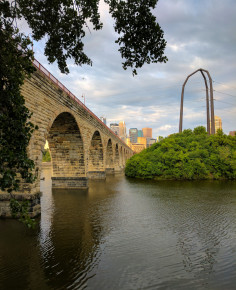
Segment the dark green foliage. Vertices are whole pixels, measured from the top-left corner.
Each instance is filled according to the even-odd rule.
[[[43,151],[42,162],[50,162],[51,161],[51,157],[50,154],[49,149],[47,149]]]
[[[15,10],[14,18],[25,18],[32,31],[32,35],[35,40],[39,40],[46,36],[47,40],[45,48],[45,54],[51,64],[57,60],[61,72],[65,73],[69,72],[66,62],[69,59],[73,59],[76,65],[80,65],[87,64],[92,66],[92,61],[84,52],[84,47],[83,40],[86,30],[89,31],[87,23],[91,22],[94,30],[101,30],[103,25],[100,21],[100,15],[98,9],[100,0],[92,0],[88,1],[82,0],[56,0],[52,1],[40,0],[16,0],[13,2]],[[137,74],[136,69],[142,67],[144,63],[148,63],[166,62],[167,58],[164,55],[164,50],[166,46],[166,42],[163,38],[164,34],[151,10],[155,8],[158,0],[131,0],[127,1],[123,0],[104,0],[109,6],[110,12],[115,21],[114,29],[120,36],[116,42],[120,45],[119,51],[124,59],[123,68],[129,67],[133,68],[133,74]],[[11,1],[3,0],[3,4]]]
[[[28,158],[26,149],[29,143],[30,138],[34,129],[34,125],[29,121],[31,114],[24,104],[24,99],[20,92],[20,88],[23,83],[25,77],[29,77],[34,70],[32,63],[33,53],[28,47],[30,44],[30,40],[18,32],[12,25],[10,20],[14,15],[15,12],[10,7],[8,2],[2,1],[0,4],[0,189],[10,191],[19,189],[19,177],[23,178],[26,182],[32,182],[34,178],[32,172],[34,165],[33,161]]]
[[[126,61],[122,63],[125,70],[129,67],[134,67],[133,74],[137,74],[136,69],[142,67],[144,63],[148,63],[166,62],[167,58],[164,56],[164,50],[166,46],[166,42],[163,38],[164,34],[158,23],[156,22],[156,18],[152,13],[151,9],[154,9],[157,3],[157,0],[148,0],[144,1],[136,0],[125,1],[106,0],[104,1],[110,5],[110,12],[115,21],[115,31],[122,35],[116,41],[120,46],[119,52],[120,50],[121,55]]]
[[[35,228],[36,223],[35,219],[30,218],[29,213],[29,200],[21,201],[20,202],[14,199],[11,199],[10,204],[12,215],[15,218],[19,218],[19,220],[25,224],[30,228]]]
[[[219,130],[216,135],[212,135],[208,136],[204,127],[201,126],[194,129],[193,131],[189,129],[183,131],[183,133],[174,134],[164,139],[138,154],[135,155],[127,161],[125,172],[127,176],[132,177],[163,179],[204,179],[236,179],[236,137],[228,136],[223,134],[222,130]]]

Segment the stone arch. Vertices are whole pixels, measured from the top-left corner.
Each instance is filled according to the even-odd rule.
[[[110,138],[107,143],[106,150],[106,173],[113,173],[114,171],[114,160],[113,156],[112,143],[111,138]]]
[[[84,148],[81,133],[78,125],[76,121],[74,116],[69,112],[61,112],[53,121],[49,130],[48,135],[46,138],[48,140],[49,148],[51,155],[53,169],[52,186],[58,188],[80,188],[87,187],[87,182],[85,176]]]
[[[101,179],[105,178],[104,163],[104,153],[102,140],[100,132],[96,130],[93,135],[90,144],[89,148],[88,167],[88,177],[94,179]]]
[[[184,92],[185,86],[189,78],[193,75],[199,71],[200,71],[203,77],[206,89],[206,101],[207,121],[207,130],[208,134],[215,134],[215,127],[214,108],[213,90],[213,86],[211,77],[208,71],[200,68],[189,75],[187,77],[182,87],[181,99],[180,112],[179,126],[179,130],[180,134],[182,132],[183,116],[183,110]],[[211,130],[210,127],[210,119],[209,108],[209,104],[208,87],[206,78],[204,74],[204,71],[207,75],[209,80],[210,86],[210,94],[211,114]]]

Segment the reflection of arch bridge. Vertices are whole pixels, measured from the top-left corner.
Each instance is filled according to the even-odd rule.
[[[88,185],[88,178],[104,179],[107,173],[116,172],[120,171],[124,168],[126,160],[133,155],[133,151],[117,136],[95,115],[54,77],[35,60],[34,64],[37,68],[30,79],[27,79],[22,87],[22,93],[25,99],[25,103],[28,108],[33,114],[31,120],[33,124],[38,125],[39,129],[35,131],[30,141],[28,153],[30,158],[34,160],[37,178],[35,184],[22,184],[20,196],[25,196],[29,195],[31,199],[39,193],[40,189],[40,176],[42,164],[42,153],[46,140],[48,140],[52,161],[53,173],[52,182],[52,186],[56,188],[86,188]],[[1,205],[0,203],[0,217],[1,215]]]

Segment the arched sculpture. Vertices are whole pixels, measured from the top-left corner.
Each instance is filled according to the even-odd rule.
[[[206,101],[207,121],[207,130],[208,134],[215,134],[215,126],[214,109],[213,90],[212,80],[210,75],[208,71],[203,69],[199,69],[192,73],[193,74],[188,75],[182,87],[181,99],[180,112],[179,129],[179,133],[183,132],[182,131],[183,117],[183,109],[184,93],[184,89],[187,82],[190,77],[199,71],[200,71],[203,77],[205,83],[206,91]],[[210,86],[210,95],[211,113],[211,127],[210,124],[209,103],[208,87],[206,78],[204,72],[207,74],[209,80]]]

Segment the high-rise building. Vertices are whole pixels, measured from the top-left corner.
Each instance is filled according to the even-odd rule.
[[[147,127],[142,129],[143,133],[143,137],[153,138],[152,137],[152,128],[149,128]]]
[[[137,143],[140,144],[144,145],[146,149],[147,147],[147,138],[145,137],[138,137],[137,139]]]
[[[104,117],[100,117],[100,119],[106,126],[106,118]]]
[[[138,137],[145,137],[143,135],[143,131],[142,130],[138,130]]]
[[[152,145],[157,142],[157,140],[153,138],[147,138],[147,148],[151,146]]]
[[[222,121],[220,117],[219,116],[215,116],[215,133],[217,133],[217,130],[220,129],[222,130]]]
[[[138,129],[136,128],[132,128],[129,130],[129,134],[131,143],[137,143],[138,133]]]
[[[229,135],[234,136],[236,135],[236,131],[231,131],[230,130]]]
[[[119,136],[119,124],[115,123],[111,123],[110,125],[110,129],[117,135]]]
[[[119,136],[121,139],[122,140],[125,142],[126,142],[126,136],[127,138],[126,133],[126,126],[124,121],[120,121],[122,122],[119,122]]]

